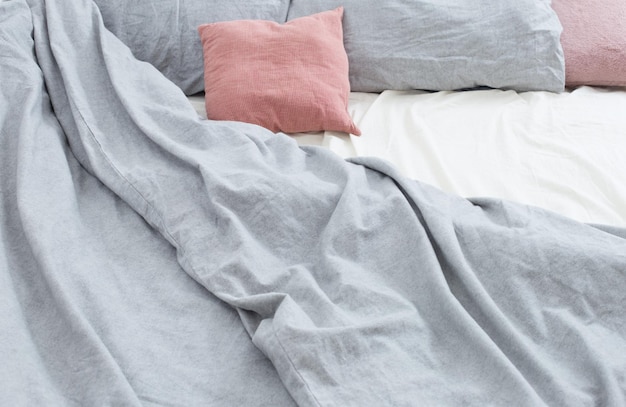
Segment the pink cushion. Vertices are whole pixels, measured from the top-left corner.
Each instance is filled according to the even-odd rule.
[[[563,32],[561,38],[565,58],[566,76],[566,84],[570,86],[583,85],[616,86],[626,86],[626,0],[553,0],[552,5],[563,26]]]
[[[198,30],[203,44],[206,111],[208,119],[240,121],[261,125],[275,132],[281,131],[290,133],[329,130],[360,134],[347,111],[350,88],[348,76],[348,61],[343,42],[342,20],[343,7],[333,10],[293,20],[284,24],[261,20],[244,20],[223,22],[201,25]]]

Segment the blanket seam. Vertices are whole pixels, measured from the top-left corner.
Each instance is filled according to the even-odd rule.
[[[304,385],[308,393],[310,394],[317,406],[321,407],[322,405],[317,398],[315,394],[311,388],[310,388],[309,384],[303,377],[296,365],[293,361],[289,353],[283,344],[280,338],[276,329],[272,323],[272,330],[275,338],[278,344],[281,348],[287,359],[287,360],[297,375],[300,380]]]
[[[157,218],[162,228],[163,233],[167,234],[168,239],[177,251],[180,251],[181,259],[187,266],[188,270],[192,272],[196,280],[199,280],[199,275],[191,261],[186,255],[185,251],[179,243],[168,230],[162,218],[156,210],[137,188],[123,174],[114,164],[110,159],[85,119],[79,109],[75,109],[82,123],[88,132],[97,149],[106,163],[138,196],[146,205]],[[294,362],[289,353],[280,339],[278,333],[273,326],[272,330],[277,342],[290,365],[310,396],[317,406],[321,407],[322,405]],[[69,102],[76,107],[73,101]]]
[[[174,247],[178,251],[186,258],[185,251],[179,243],[173,236],[168,229],[165,224],[162,217],[154,207],[135,186],[114,164],[110,159],[102,147],[98,139],[78,108],[73,101],[68,96],[68,99],[73,106],[79,117],[81,122],[87,130],[97,149],[106,163],[123,181],[128,186],[134,191],[149,210],[151,212],[156,216],[163,232],[166,236],[167,239]],[[197,277],[197,274],[193,267],[190,268]],[[148,215],[147,213],[142,215],[145,219]],[[123,199],[118,193],[115,194],[119,196]],[[137,211],[134,207],[133,210]]]

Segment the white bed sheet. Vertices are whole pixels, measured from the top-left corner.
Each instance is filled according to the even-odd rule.
[[[519,93],[499,90],[481,90],[457,92],[409,92],[387,91],[380,94],[351,93],[349,110],[362,135],[358,137],[332,132],[292,135],[302,145],[321,145],[344,157],[375,156],[391,161],[407,176],[436,186],[446,191],[469,197],[484,196],[502,198],[545,208],[583,222],[626,226],[626,162],[623,158],[626,147],[626,90],[582,87],[564,93],[534,92]],[[189,99],[199,113],[205,118],[203,98],[197,96]]]

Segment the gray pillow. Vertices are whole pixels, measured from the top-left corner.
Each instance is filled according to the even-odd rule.
[[[203,61],[202,48],[197,29],[199,25],[213,22],[242,19],[261,19],[282,22],[286,22],[289,0],[95,0],[102,14],[105,26],[126,44],[137,58],[152,64],[177,85],[188,95],[202,91],[204,87],[203,76]]]
[[[559,92],[564,89],[564,61],[560,41],[561,25],[547,0],[292,0],[288,16],[288,20],[344,5],[344,41],[350,64],[351,91],[378,92],[387,89],[453,90],[483,86],[523,91],[530,90],[545,90]]]

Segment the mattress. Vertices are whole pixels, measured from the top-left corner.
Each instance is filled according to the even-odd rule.
[[[626,164],[620,152],[626,151],[626,92],[623,88],[605,88],[584,86],[561,93],[491,90],[426,92],[422,91],[385,91],[379,94],[352,92],[350,96],[349,113],[362,132],[362,136],[351,136],[337,132],[299,133],[291,135],[302,145],[323,146],[345,158],[360,156],[376,156],[393,163],[404,175],[430,184],[446,191],[467,197],[495,197],[541,207],[583,222],[626,226],[626,220],[626,180]],[[200,116],[206,118],[203,95],[188,98]]]

